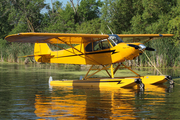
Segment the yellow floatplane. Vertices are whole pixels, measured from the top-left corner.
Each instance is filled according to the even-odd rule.
[[[136,86],[141,87],[139,88],[144,88],[144,84],[162,84],[168,80],[172,81],[170,76],[164,75],[141,76],[123,63],[125,61],[134,59],[140,55],[146,50],[151,51],[156,51],[153,48],[147,47],[143,44],[151,40],[159,38],[168,37],[172,37],[174,34],[80,34],[58,33],[20,33],[18,34],[10,35],[5,38],[7,41],[14,42],[31,43],[35,43],[34,50],[34,55],[25,56],[29,57],[33,56],[37,62],[46,63],[54,63],[73,64],[77,64],[92,65],[82,80],[52,80],[52,77],[50,77],[50,85],[67,86],[72,86],[101,87],[124,88],[132,88]],[[120,66],[128,69],[137,75],[134,77],[114,77],[115,72],[116,73]],[[92,78],[93,75],[97,73],[104,69],[109,77],[107,78]],[[48,43],[55,46],[60,48],[61,50],[56,51],[52,51],[47,44]],[[57,45],[58,44],[66,44],[71,48],[66,49]],[[95,72],[89,75],[89,71],[96,70]],[[102,66],[97,69],[94,69],[94,66]],[[118,63],[114,69],[113,64]],[[74,44],[79,44],[75,46]]]

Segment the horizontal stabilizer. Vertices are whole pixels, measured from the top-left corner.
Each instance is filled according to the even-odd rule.
[[[31,55],[23,56],[19,56],[19,58],[24,57],[34,57],[43,56],[47,56],[54,57],[54,55],[48,54],[41,54],[37,55]]]

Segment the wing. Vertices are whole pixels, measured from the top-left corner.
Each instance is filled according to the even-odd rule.
[[[5,38],[7,41],[14,42],[31,43],[43,43],[60,44],[79,44],[92,42],[104,39],[106,39],[110,36],[106,34],[80,34],[62,33],[20,33],[18,34],[10,35]],[[135,42],[144,41],[146,42],[150,40],[155,39],[159,37],[171,37],[174,35],[172,34],[117,34],[123,41],[128,42]]]
[[[147,42],[151,40],[160,38],[165,37],[171,37],[175,35],[173,34],[117,34],[123,41],[128,42],[138,42],[142,41]]]
[[[101,39],[106,39],[110,36],[109,35],[93,34],[78,34],[62,33],[20,33],[18,34],[10,35],[5,38],[7,41],[14,42],[31,43],[43,43],[60,44],[77,44],[86,43],[94,41],[103,40]]]

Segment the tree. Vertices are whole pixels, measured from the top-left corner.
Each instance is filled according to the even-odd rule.
[[[101,21],[98,17],[97,19],[90,20],[86,22],[84,22],[80,25],[77,25],[76,27],[76,31],[77,33],[81,33],[96,34],[100,34],[101,32],[100,27],[101,29]]]
[[[74,16],[73,8],[72,8],[70,3],[68,3],[67,2],[66,7],[63,8],[61,3],[58,1],[57,1],[53,4],[54,6],[54,12],[52,13],[50,9],[47,16],[49,16],[49,24],[46,28],[45,27],[43,31],[48,32],[63,32],[63,33],[75,31]]]
[[[137,1],[133,4],[134,10],[135,15],[133,17],[131,21],[131,27],[132,25],[131,32],[134,33],[166,33],[168,32],[167,27],[168,22],[170,19],[169,10],[170,12],[172,8],[176,2],[175,0],[169,1],[171,0],[135,0]]]
[[[8,17],[10,13],[9,4],[8,5],[7,1],[0,1],[0,39],[4,39],[4,38],[11,30],[13,26],[13,25],[10,24],[8,20]]]
[[[88,22],[87,21],[95,19],[100,17],[101,14],[99,9],[102,5],[102,2],[99,0],[98,1],[94,0],[81,0],[80,4],[77,11],[77,14],[75,14],[75,24],[78,23],[79,25],[84,22]]]
[[[102,8],[102,17],[101,15],[102,20],[104,20],[106,24],[104,25],[107,25],[108,24],[111,28],[114,33],[118,33],[118,34],[129,31],[130,29],[131,24],[130,22],[133,16],[134,16],[133,1],[131,0],[105,0],[104,4]],[[107,27],[103,27],[106,29],[107,29]]]
[[[10,0],[14,2],[9,3],[10,5],[10,11],[9,18],[8,18],[12,25],[13,25],[13,29],[11,33],[26,32],[38,32],[40,28],[41,24],[40,25],[42,17],[42,16],[40,12],[46,5],[44,4],[44,0],[20,0],[18,1]]]
[[[171,33],[175,34],[174,39],[175,37],[175,41],[176,40],[180,39],[180,31],[179,33],[180,29],[180,20],[179,22],[180,18],[180,11],[179,7],[180,5],[180,1],[177,1],[177,5],[176,3],[175,5],[171,10],[169,13],[170,13],[170,17],[171,17],[168,24],[168,32]],[[178,41],[177,45],[179,43]]]

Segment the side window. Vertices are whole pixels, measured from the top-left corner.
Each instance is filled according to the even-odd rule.
[[[101,50],[102,50],[102,46],[101,42],[93,42],[97,44],[94,44],[94,51]]]
[[[100,40],[102,41],[98,41],[91,43],[88,44],[85,49],[87,52],[92,52],[92,48],[94,52],[95,51],[111,48],[109,47],[111,47],[108,41],[106,40]],[[115,45],[115,43],[111,41],[110,41],[113,46]],[[93,43],[93,48],[92,46]]]
[[[99,43],[101,42],[97,41],[96,42],[90,43],[86,46],[85,50],[88,52],[97,51],[97,50],[101,50],[101,45]],[[92,46],[93,44],[93,48]]]
[[[92,43],[90,43],[86,46],[85,50],[88,52],[92,52]]]
[[[107,40],[101,40],[103,41],[99,41],[94,47],[94,51],[106,49],[110,48],[110,44],[109,43]]]
[[[102,41],[102,49],[105,49],[110,48],[110,45],[108,41],[107,40],[103,40],[105,41]]]

